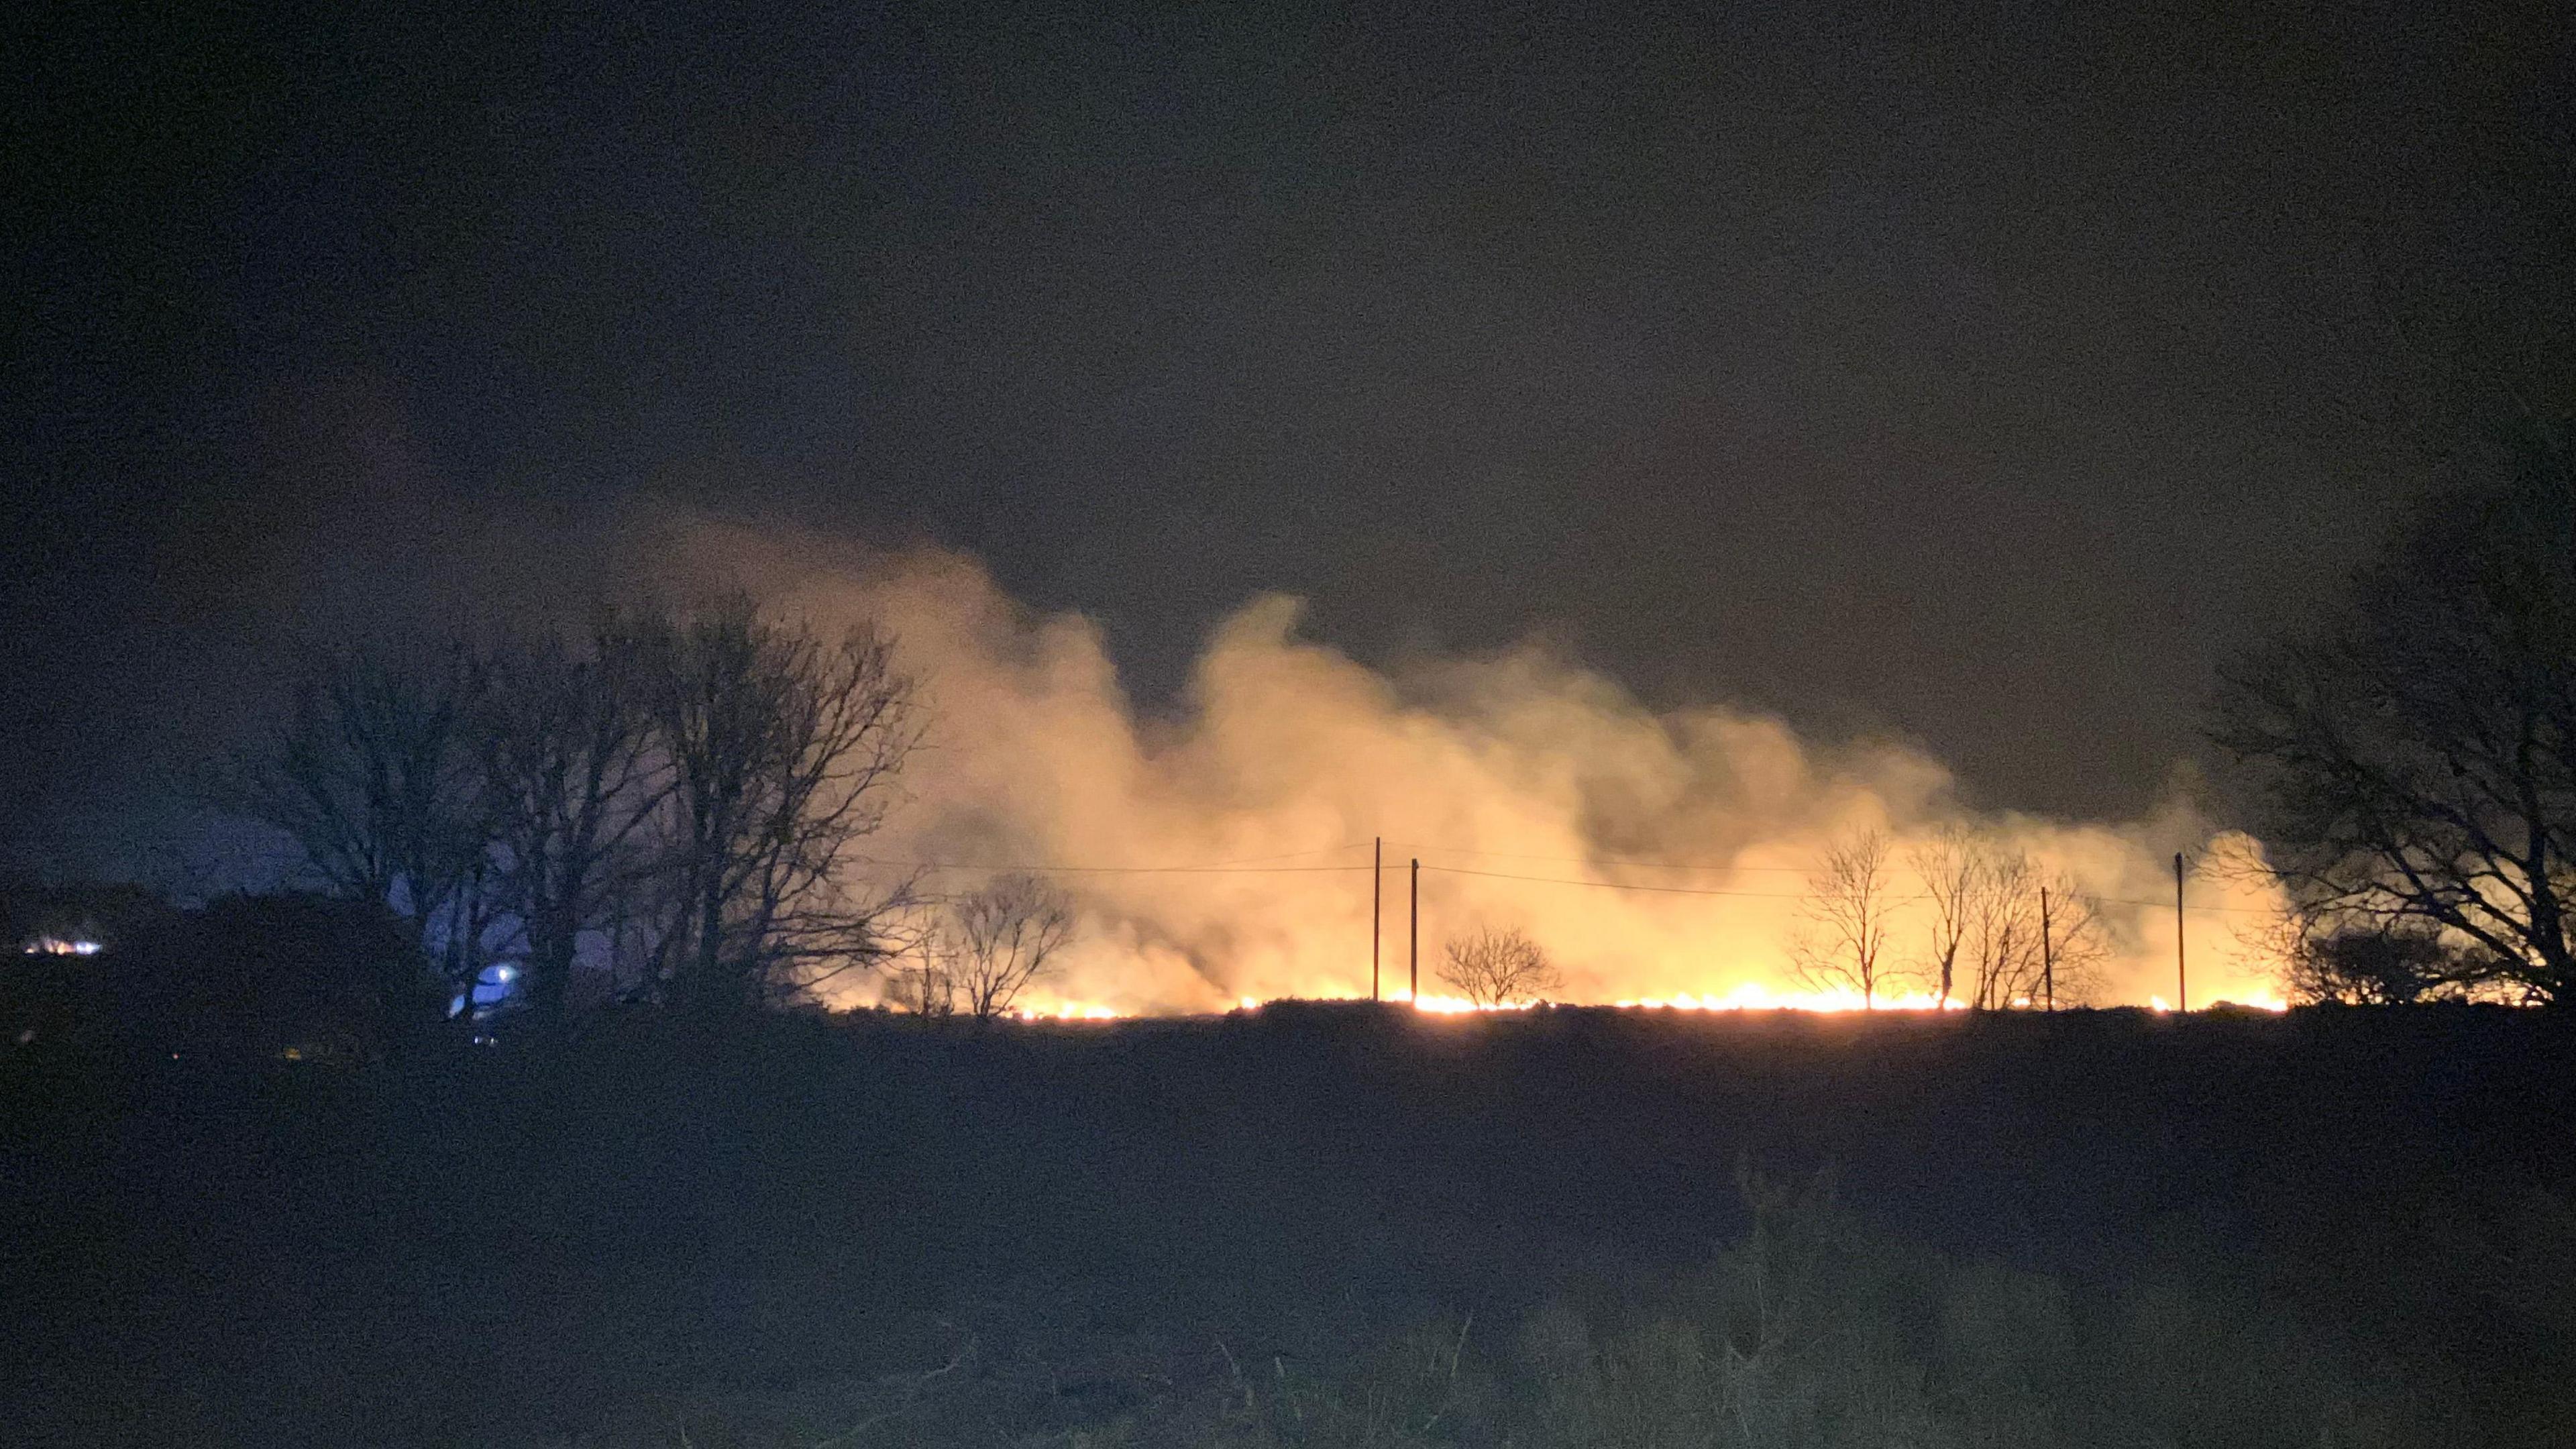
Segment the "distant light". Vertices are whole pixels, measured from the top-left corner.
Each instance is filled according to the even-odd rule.
[[[476,1010],[501,1007],[519,993],[515,982],[522,973],[514,963],[495,963],[481,968],[468,986],[469,1009]]]
[[[101,942],[84,938],[65,938],[41,934],[24,947],[24,954],[88,956],[98,954],[104,949]]]

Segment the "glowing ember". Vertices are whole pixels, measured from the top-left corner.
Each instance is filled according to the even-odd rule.
[[[2290,1008],[2289,1002],[2274,993],[2258,993],[2239,998],[2217,1003],[2217,1005],[2276,1013],[2286,1013]]]
[[[1101,1004],[1069,1002],[1046,1008],[1022,1008],[1012,1013],[1018,1020],[1033,1021],[1113,1020],[1131,1015]]]
[[[1418,1011],[1440,1014],[1459,1014],[1483,1011],[1514,1011],[1531,1009],[1540,1003],[1532,1001],[1480,1004],[1462,997],[1435,995],[1425,995],[1411,1001],[1411,1005]]]
[[[1865,1009],[1915,1011],[1965,1009],[1958,1000],[1938,1000],[1930,993],[1883,994],[1866,1003],[1857,991],[1776,991],[1756,983],[1743,983],[1724,995],[1677,993],[1671,997],[1622,998],[1608,1004],[1621,1009],[1697,1011],[1796,1010],[1819,1012],[1861,1011]],[[1426,995],[1412,1002],[1417,1010],[1441,1014],[1526,1010],[1545,1003],[1530,1001],[1480,1005],[1462,997]]]
[[[1924,992],[1882,994],[1866,1005],[1857,991],[1781,991],[1748,981],[1722,994],[1677,993],[1668,997],[1625,998],[1604,1004],[1623,1010],[1711,1012],[1740,1011],[1799,1011],[1820,1013],[1965,1011],[1965,1003]],[[1390,1005],[1407,1005],[1426,1014],[1446,1016],[1522,1011],[1556,1003],[1529,1000],[1501,1003],[1478,1003],[1461,996],[1426,993],[1414,999],[1399,991],[1387,999]],[[1069,1001],[1020,1008],[1009,1015],[1027,1022],[1124,1020],[1151,1014],[1094,1002]],[[2289,1011],[2289,1002],[2275,994],[2257,994],[2232,1005],[2276,1013]],[[1273,1000],[1251,995],[1237,996],[1234,1009],[1256,1012]],[[2150,1010],[2168,1014],[2173,1008],[2161,997],[2150,998]],[[2017,997],[2012,1004],[2016,1010],[2037,1010],[2035,1003]],[[1361,998],[1317,998],[1355,1001]]]
[[[1852,990],[1816,991],[1778,991],[1750,981],[1721,996],[1678,993],[1668,998],[1645,998],[1621,1000],[1613,1004],[1623,1007],[1706,1011],[1729,1010],[1801,1010],[1821,1012],[1857,1011],[1866,1009],[1921,1011],[1961,1008],[1958,1001],[1941,999],[1930,993],[1889,993],[1865,1002],[1860,993]]]

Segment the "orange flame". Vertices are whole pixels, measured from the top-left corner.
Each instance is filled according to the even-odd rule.
[[[1855,990],[1781,991],[1748,981],[1723,994],[1677,993],[1668,997],[1623,998],[1606,1004],[1620,1010],[1713,1012],[1732,1011],[1796,1011],[1837,1014],[1867,1010],[1904,1012],[1963,1011],[1966,1003],[1925,992],[1893,993],[1865,1002]],[[1065,1001],[1021,1008],[1010,1013],[1016,1019],[1027,1022],[1128,1020],[1151,1014],[1095,1002]],[[1549,1003],[1532,1000],[1482,1004],[1460,996],[1427,993],[1411,998],[1400,992],[1388,998],[1390,1004],[1407,1005],[1422,1013],[1442,1016],[1530,1010]],[[2273,993],[2233,1002],[2236,1006],[2278,1013],[2287,1011],[2290,1003]],[[1234,1010],[1256,1011],[1280,998],[1238,996]],[[2156,1013],[2170,1013],[2173,1008],[2163,997],[2151,997],[2149,1006]],[[2028,1001],[2015,1001],[2016,1008],[2030,1009]],[[1329,997],[1324,1000],[1359,1000],[1352,997]]]

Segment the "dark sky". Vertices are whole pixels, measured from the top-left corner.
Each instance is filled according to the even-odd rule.
[[[2191,752],[2213,661],[2313,609],[2401,500],[2523,395],[2564,397],[2576,331],[2575,76],[2566,7],[1972,6],[1948,20],[1888,20],[1885,6],[1317,10],[1259,6],[761,9],[635,6],[498,21],[456,5],[403,24],[373,8],[49,14],[8,44],[10,194],[8,789],[21,854],[96,857],[143,780],[214,737],[226,680],[311,618],[315,570],[409,586],[537,521],[571,532],[641,496],[975,551],[1024,599],[1097,614],[1148,696],[1170,687],[1208,623],[1258,588],[1311,596],[1314,633],[1372,661],[1547,632],[1658,703],[1731,698],[1821,731],[1899,731],[1955,764],[1984,803],[2088,814],[2139,809]]]

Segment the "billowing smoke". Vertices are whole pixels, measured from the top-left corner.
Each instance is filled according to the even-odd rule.
[[[2133,822],[2075,823],[1965,811],[1942,764],[1902,744],[1804,741],[1782,721],[1717,705],[1660,712],[1540,644],[1378,672],[1299,634],[1295,599],[1255,596],[1215,627],[1172,709],[1141,714],[1125,693],[1097,626],[1077,614],[1037,614],[1006,596],[974,561],[932,548],[884,554],[816,534],[665,519],[651,548],[663,589],[743,588],[826,629],[869,618],[892,630],[931,707],[930,743],[906,769],[903,803],[868,851],[888,877],[927,863],[933,888],[970,889],[988,870],[1045,866],[1080,907],[1080,942],[1035,1005],[1091,1004],[1127,1012],[1219,1010],[1244,998],[1365,996],[1371,981],[1371,840],[1385,838],[1383,970],[1391,994],[1407,979],[1409,862],[1419,858],[1424,992],[1445,939],[1481,925],[1522,927],[1562,969],[1565,1000],[1791,996],[1801,991],[1786,954],[1809,868],[1829,843],[1874,828],[1905,842],[1955,824],[1986,831],[2101,902],[2111,946],[2092,999],[2140,1004],[2175,994],[2172,853],[2203,857],[2232,844],[2180,801]],[[2237,938],[2268,904],[2261,886],[2201,875],[2187,926],[2193,1001],[2270,999],[2273,989]],[[1917,955],[1920,922],[1900,914],[1893,948]]]

